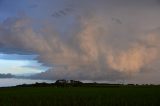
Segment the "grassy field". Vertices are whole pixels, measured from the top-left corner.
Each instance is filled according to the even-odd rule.
[[[160,106],[160,87],[74,87],[68,88],[70,87],[63,88],[57,87],[59,88],[51,87],[15,87],[11,88],[0,88],[0,106]]]

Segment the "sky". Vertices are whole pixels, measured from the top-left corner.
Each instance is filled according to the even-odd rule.
[[[159,43],[160,39],[160,1],[158,0],[13,0],[0,0],[0,73],[5,74],[9,73],[15,75],[30,75],[30,79],[52,79],[50,80],[63,79],[88,80],[99,81],[111,81],[115,82],[122,81],[134,83],[148,83],[159,84],[160,82],[159,75],[160,77],[160,47]]]

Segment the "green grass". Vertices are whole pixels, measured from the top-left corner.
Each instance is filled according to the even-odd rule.
[[[160,87],[77,87],[65,88],[45,87],[40,87],[36,88],[32,87],[19,87],[15,88],[1,88],[0,91],[0,106],[160,106]]]

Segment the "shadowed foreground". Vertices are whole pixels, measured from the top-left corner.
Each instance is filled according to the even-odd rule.
[[[160,101],[160,87],[158,86],[136,86],[138,87],[132,86],[112,87],[92,87],[88,86],[90,87],[22,87],[4,88],[0,88],[0,106],[159,106],[160,104],[159,99]]]

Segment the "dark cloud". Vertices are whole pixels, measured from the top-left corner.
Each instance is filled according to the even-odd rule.
[[[34,8],[38,7],[38,4],[33,4],[28,7],[30,8]]]
[[[112,18],[112,21],[117,23],[118,24],[122,24],[121,20],[116,18]]]
[[[15,76],[11,74],[0,74],[0,78],[14,78]]]
[[[36,58],[38,56],[36,55],[26,55],[22,54],[24,55],[14,54],[11,55],[7,54],[0,54],[0,59],[11,60],[31,60]],[[5,50],[4,49],[4,51],[5,51]],[[7,51],[7,53],[8,53],[8,52]],[[16,53],[17,53],[17,52],[16,51]]]

